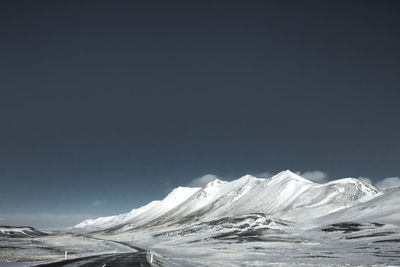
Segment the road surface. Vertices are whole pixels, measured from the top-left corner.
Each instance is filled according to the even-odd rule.
[[[67,260],[52,263],[37,265],[35,266],[37,267],[41,266],[46,267],[70,267],[74,266],[91,267],[122,267],[129,266],[134,267],[138,266],[142,267],[153,266],[162,266],[164,265],[155,258],[152,266],[147,259],[150,258],[149,252],[141,248],[131,245],[127,243],[116,241],[103,239],[87,236],[80,235],[86,238],[90,238],[99,240],[104,241],[112,242],[124,245],[136,250],[136,252],[125,253],[109,254],[98,255]]]
[[[148,262],[147,257],[147,252],[135,252],[133,253],[107,254],[80,258],[62,261],[48,264],[38,265],[36,266],[57,267],[79,266],[86,267],[123,267],[132,266],[151,267],[152,265]]]

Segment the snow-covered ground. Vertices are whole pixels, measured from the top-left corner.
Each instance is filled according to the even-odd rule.
[[[231,182],[216,180],[201,188],[180,187],[172,191],[165,199],[153,202],[124,214],[85,221],[70,229],[71,233],[67,233],[30,238],[9,238],[6,242],[0,241],[1,250],[0,259],[43,260],[54,260],[62,258],[65,250],[70,251],[70,257],[76,257],[106,253],[114,250],[118,253],[127,252],[130,248],[122,244],[104,240],[113,240],[154,251],[157,259],[166,265],[177,266],[278,266],[359,265],[380,266],[385,265],[400,266],[400,188],[382,191],[368,184],[353,178],[346,178],[323,184],[313,183],[289,171],[284,171],[269,179],[262,179],[247,175]]]
[[[133,249],[118,243],[108,241],[104,241],[83,236],[78,236],[74,234],[60,233],[52,233],[52,234],[40,237],[24,238],[0,238],[0,266],[5,266],[7,262],[26,262],[24,266],[28,266],[27,261],[30,265],[48,262],[64,260],[66,250],[69,258],[75,258],[100,254],[121,253],[134,251]],[[8,263],[8,266],[14,266],[12,263]]]
[[[400,262],[400,227],[396,225],[385,225],[377,223],[347,223],[304,229],[285,221],[270,220],[260,215],[242,218],[242,220],[226,220],[219,222],[204,223],[181,230],[146,230],[110,235],[97,234],[98,236],[128,242],[140,246],[145,247],[162,255],[161,260],[177,266],[257,266],[297,266],[301,264],[313,266],[320,265],[374,265],[378,266],[387,265],[399,266]]]

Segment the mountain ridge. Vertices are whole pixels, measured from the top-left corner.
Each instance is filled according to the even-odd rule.
[[[108,229],[112,231],[124,231],[141,227],[152,227],[162,225],[178,225],[184,223],[189,224],[201,221],[213,220],[223,217],[239,216],[252,213],[260,213],[288,220],[302,220],[324,216],[327,214],[365,202],[374,198],[382,193],[374,187],[354,178],[345,178],[322,184],[312,182],[286,169],[270,178],[260,178],[250,175],[245,175],[235,180],[228,182],[217,179],[200,188],[182,187],[176,188],[161,201],[154,201],[140,208],[125,214],[100,218],[93,220],[87,220],[75,226],[74,229],[91,229],[95,230]]]

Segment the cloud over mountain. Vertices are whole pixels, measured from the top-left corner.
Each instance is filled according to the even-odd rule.
[[[299,171],[295,173],[313,182],[320,183],[324,183],[328,182],[328,174],[319,170],[315,170],[311,171],[301,172]]]
[[[398,177],[389,177],[377,182],[375,186],[381,189],[388,189],[400,186],[400,178]]]
[[[212,174],[207,174],[200,177],[198,177],[192,180],[188,185],[188,186],[193,187],[202,187],[204,186],[210,182],[215,180],[219,178],[216,175]]]

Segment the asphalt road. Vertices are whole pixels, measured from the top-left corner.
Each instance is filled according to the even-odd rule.
[[[90,238],[105,241],[117,243],[127,246],[136,250],[136,252],[125,253],[111,254],[98,255],[67,260],[51,263],[46,264],[36,265],[36,267],[42,266],[51,267],[66,267],[70,266],[97,267],[118,267],[129,266],[133,267],[140,266],[153,266],[148,262],[147,255],[147,251],[141,248],[133,246],[129,244],[122,242],[102,239],[88,236],[83,237]],[[154,265],[159,266],[163,265],[157,260],[155,260]]]
[[[90,267],[109,267],[142,266],[144,267],[151,266],[147,259],[147,252],[135,252],[133,253],[107,254],[88,257],[79,258],[41,265],[36,266],[59,267],[75,266]]]

